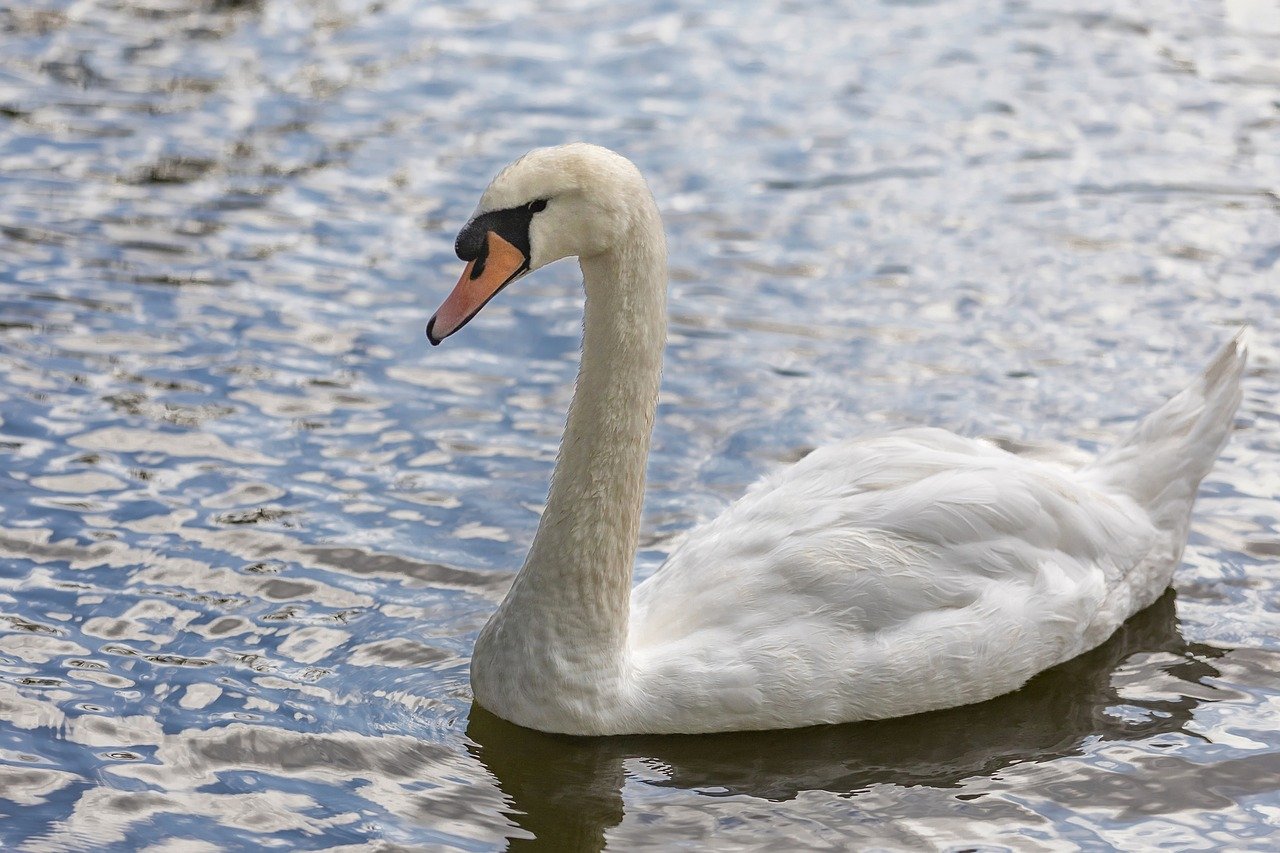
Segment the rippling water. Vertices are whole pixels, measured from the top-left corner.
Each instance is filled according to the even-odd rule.
[[[207,0],[27,0],[0,10],[0,659],[0,846],[10,849],[498,848],[545,841],[551,849],[719,844],[746,848],[1273,848],[1280,820],[1280,149],[1280,10],[1267,0],[1179,3],[925,2],[737,4]],[[450,244],[492,172],[528,147],[583,138],[623,150],[648,173],[671,230],[673,319],[638,572],[652,572],[677,533],[717,512],[759,473],[836,438],[922,422],[1012,440],[1045,438],[1096,448],[1184,383],[1238,323],[1255,325],[1255,354],[1235,437],[1205,486],[1174,591],[1095,651],[994,702],[905,720],[769,734],[583,741],[532,734],[470,709],[466,664],[474,636],[510,581],[536,524],[574,375],[580,317],[575,267],[564,263],[521,283],[439,351],[427,347],[421,327],[459,272]]]

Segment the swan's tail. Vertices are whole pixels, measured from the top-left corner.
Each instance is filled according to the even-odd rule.
[[[1161,529],[1184,532],[1199,483],[1208,473],[1228,437],[1241,396],[1240,382],[1247,360],[1247,329],[1241,329],[1218,353],[1200,377],[1140,422],[1132,434],[1087,466],[1082,472],[1108,488],[1129,494],[1148,510]]]

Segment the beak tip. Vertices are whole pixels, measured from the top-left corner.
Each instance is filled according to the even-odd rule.
[[[437,318],[433,315],[428,322],[425,330],[427,339],[432,346],[439,346],[443,339],[443,337],[437,338],[434,333],[434,327]]]

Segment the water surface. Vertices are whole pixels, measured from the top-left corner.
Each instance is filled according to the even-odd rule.
[[[1266,2],[1164,4],[917,2],[826,4],[353,2],[31,0],[0,11],[0,618],[0,847],[19,850],[454,849],[641,847],[1039,849],[1271,849],[1280,823],[1280,240],[1280,15]],[[530,147],[583,138],[622,150],[648,174],[670,228],[672,322],[638,574],[653,572],[682,530],[717,513],[758,475],[827,441],[921,423],[1013,441],[1048,439],[1094,450],[1185,383],[1239,323],[1255,325],[1255,352],[1235,436],[1202,491],[1190,544],[1173,590],[1099,649],[994,702],[906,720],[766,734],[583,741],[528,733],[471,708],[466,666],[475,635],[509,583],[535,528],[576,368],[580,310],[576,268],[562,263],[520,283],[441,349],[428,348],[421,328],[459,273],[451,242],[493,171]]]

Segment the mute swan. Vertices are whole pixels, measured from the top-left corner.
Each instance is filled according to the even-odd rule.
[[[626,158],[601,147],[573,144],[530,152],[495,177],[456,242],[457,256],[468,263],[459,282],[426,326],[432,345],[460,330],[498,291],[533,270],[570,255],[579,257],[586,297],[581,364],[548,500],[526,561],[476,643],[470,674],[475,698],[484,708],[512,722],[548,732],[589,735],[759,730],[892,717],[982,701],[1016,689],[1037,673],[1096,647],[1167,588],[1185,545],[1192,501],[1231,428],[1246,356],[1243,331],[1225,346],[1201,377],[1140,423],[1132,435],[1096,459],[1074,467],[1031,459],[937,429],[914,429],[824,447],[755,484],[721,516],[693,530],[652,577],[631,589],[649,445],[658,396],[666,323],[666,248],[659,212],[641,174]]]

